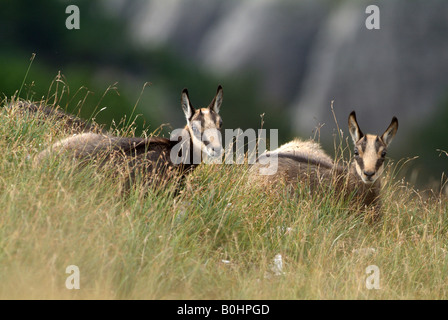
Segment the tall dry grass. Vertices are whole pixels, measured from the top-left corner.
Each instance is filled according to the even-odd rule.
[[[124,197],[115,178],[90,166],[80,169],[70,159],[53,158],[36,167],[32,160],[39,151],[68,133],[64,127],[51,120],[7,110],[5,102],[0,112],[0,251],[0,298],[55,299],[372,299],[448,299],[448,209],[444,195],[424,196],[396,176],[402,162],[389,165],[382,192],[384,211],[382,220],[377,224],[368,223],[345,202],[339,199],[329,190],[311,194],[304,189],[298,196],[283,190],[267,192],[247,184],[247,165],[201,165],[187,180],[179,195],[174,195],[173,185],[162,191],[152,190],[137,183],[128,196]],[[68,265],[79,266],[81,290],[68,290],[64,284],[68,276],[65,272]],[[366,268],[374,264],[380,269],[380,290],[366,289]],[[274,266],[274,256],[282,255],[282,270]]]

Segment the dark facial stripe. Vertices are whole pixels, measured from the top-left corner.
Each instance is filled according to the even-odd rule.
[[[356,160],[362,172],[364,169],[364,163],[362,158],[361,157],[357,157],[359,158],[356,158]]]
[[[377,135],[375,142],[375,149],[378,154],[379,150],[383,145],[384,148],[384,144],[378,136]]]
[[[365,137],[363,137],[363,139],[361,143],[361,148],[362,152],[365,152],[367,143],[367,138]]]
[[[223,122],[222,121],[220,117],[214,112],[212,110],[207,114],[206,115],[201,112],[203,111],[199,109],[195,115],[193,115],[192,119],[189,121],[193,122],[196,121],[200,121],[201,125],[201,130],[203,131],[206,125],[206,123],[209,123],[209,121],[217,126],[217,129],[221,127],[217,125]]]
[[[381,167],[384,162],[384,158],[381,158],[377,160],[375,167],[375,171],[378,171],[380,167]]]
[[[199,111],[192,117],[191,123],[192,121],[192,123],[196,122],[200,122],[200,129],[199,127],[201,133],[203,132],[205,124],[205,118],[203,114]]]
[[[210,110],[210,120],[214,123],[216,124],[217,122],[217,114],[214,112],[212,111],[214,110]]]

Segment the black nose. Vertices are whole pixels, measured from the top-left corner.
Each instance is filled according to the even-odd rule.
[[[218,155],[222,155],[223,151],[222,147],[213,147],[212,150]]]
[[[364,173],[367,177],[371,178],[375,173],[374,171],[364,171]]]

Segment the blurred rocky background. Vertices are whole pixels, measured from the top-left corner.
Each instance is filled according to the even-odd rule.
[[[184,121],[179,102],[181,89],[187,86],[194,106],[207,105],[212,98],[219,83],[224,86],[224,102],[222,110],[225,128],[259,128],[264,113],[264,128],[278,128],[280,135],[280,144],[295,136],[308,137],[318,135],[327,150],[332,151],[337,126],[330,107],[332,100],[339,127],[347,134],[346,118],[351,110],[357,110],[359,123],[364,132],[383,133],[394,114],[399,119],[400,127],[389,154],[395,160],[417,156],[404,170],[410,180],[424,187],[441,178],[442,172],[447,171],[448,157],[438,150],[448,150],[448,2],[444,0],[333,1],[327,0],[95,0],[64,1],[46,0],[27,1],[17,0],[0,2],[0,91],[3,99],[10,99],[26,80],[20,97],[38,100],[66,84],[71,89],[49,97],[77,112],[76,107],[82,105],[81,115],[88,117],[94,112],[98,121],[108,125],[124,116],[133,117],[132,109],[136,108],[138,127],[156,129],[161,123],[170,123],[172,128],[182,126]],[[70,3],[79,6],[81,19],[80,30],[67,30],[65,9]],[[380,30],[369,30],[365,27],[366,7],[372,3],[380,8]],[[25,79],[32,52],[37,54]],[[64,75],[49,88],[59,71]],[[146,81],[152,84],[142,90]]]

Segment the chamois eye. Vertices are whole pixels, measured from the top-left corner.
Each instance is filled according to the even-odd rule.
[[[381,154],[381,157],[385,158],[383,157],[385,157],[387,152],[385,151],[387,150],[383,150]]]
[[[354,154],[355,156],[359,156],[359,153],[357,148],[354,149]]]

